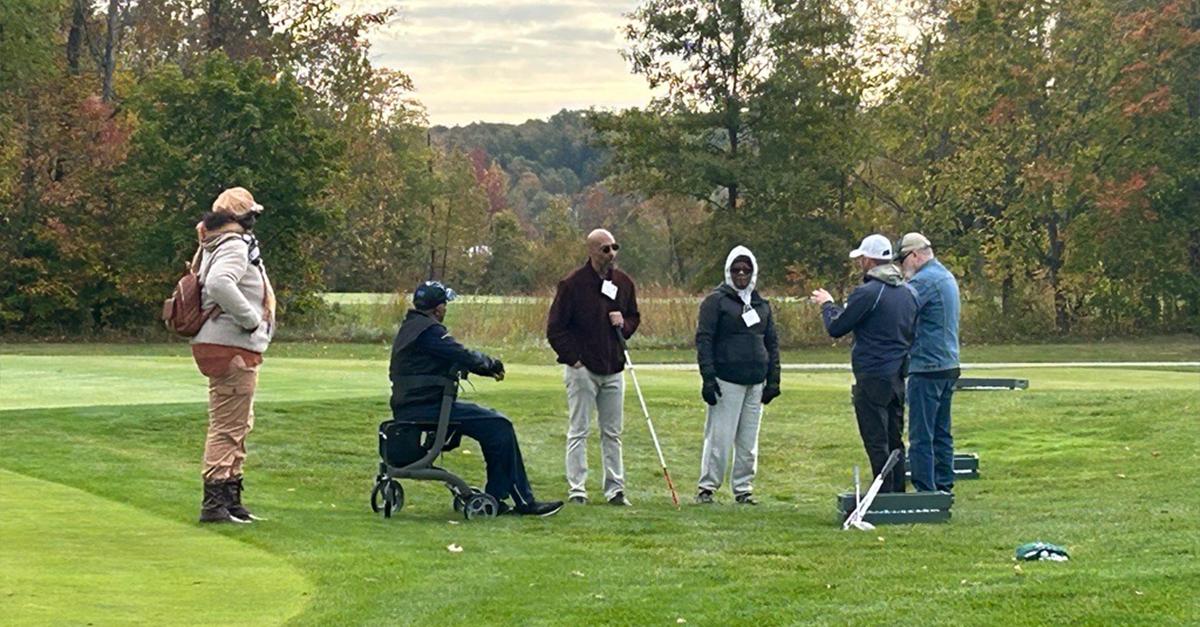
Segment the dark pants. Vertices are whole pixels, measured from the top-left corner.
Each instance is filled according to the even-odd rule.
[[[487,477],[485,492],[500,500],[511,497],[517,506],[534,503],[534,496],[526,474],[522,456],[513,425],[507,417],[495,410],[467,402],[455,401],[451,409],[449,424],[450,432],[473,438],[480,444],[486,465]],[[407,406],[393,412],[395,418],[415,422],[428,422],[436,424],[441,406],[439,402]]]
[[[888,477],[883,480],[880,492],[905,492],[905,473],[903,433],[904,395],[904,382],[898,373],[889,377],[863,377],[857,379],[854,390],[853,402],[861,438],[872,467],[873,475],[878,477],[892,450],[900,449],[900,458]]]
[[[907,391],[910,412],[909,437],[910,443],[909,460],[914,488],[919,491],[951,491],[954,484],[953,459],[953,438],[951,432],[951,401],[957,377],[949,378],[931,378],[915,374],[909,376]]]

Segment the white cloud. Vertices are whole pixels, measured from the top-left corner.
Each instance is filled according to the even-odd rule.
[[[641,77],[632,75],[619,52],[624,43],[618,30],[626,21],[622,14],[634,10],[637,0],[411,0],[401,3],[378,0],[360,0],[343,3],[347,11],[397,6],[401,18],[372,35],[374,63],[403,71],[412,76],[417,89],[416,97],[425,104],[431,123],[452,125],[480,121],[521,122],[528,118],[548,116],[563,108],[616,108],[646,104],[652,94]]]

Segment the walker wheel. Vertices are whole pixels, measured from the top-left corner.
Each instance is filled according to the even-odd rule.
[[[468,521],[477,518],[491,518],[496,516],[499,509],[497,500],[491,495],[484,493],[472,494],[467,500],[463,512],[464,516]]]
[[[404,507],[404,492],[400,482],[393,480],[389,480],[383,489],[383,513],[385,518],[390,518],[393,512],[398,512]]]
[[[381,500],[382,494],[387,482],[386,478],[382,475],[376,477],[375,483],[370,496],[370,505],[373,513],[380,513],[382,509],[382,504]]]
[[[452,506],[455,512],[463,513],[464,501],[463,497],[457,494],[454,494],[452,502]],[[472,495],[484,493],[478,488],[472,486],[470,489]]]

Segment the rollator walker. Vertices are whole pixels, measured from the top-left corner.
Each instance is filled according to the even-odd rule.
[[[428,375],[416,375],[401,377],[396,383],[403,387],[404,393],[419,387],[442,386],[442,396],[439,415],[436,424],[425,420],[410,420],[402,416],[379,424],[379,452],[381,460],[370,499],[372,510],[388,519],[405,505],[405,494],[399,479],[443,482],[452,494],[452,506],[456,512],[461,512],[467,520],[496,517],[499,511],[499,503],[494,497],[470,485],[457,475],[433,464],[438,456],[457,447],[461,442],[462,434],[449,428],[450,413],[457,396],[459,380],[467,375],[462,371],[455,369],[446,376]]]

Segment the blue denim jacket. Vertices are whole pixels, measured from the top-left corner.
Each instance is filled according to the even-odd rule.
[[[959,367],[959,325],[960,303],[958,286],[954,276],[935,258],[925,263],[908,282],[916,290],[918,309],[915,338],[910,351],[909,373],[934,372]]]

